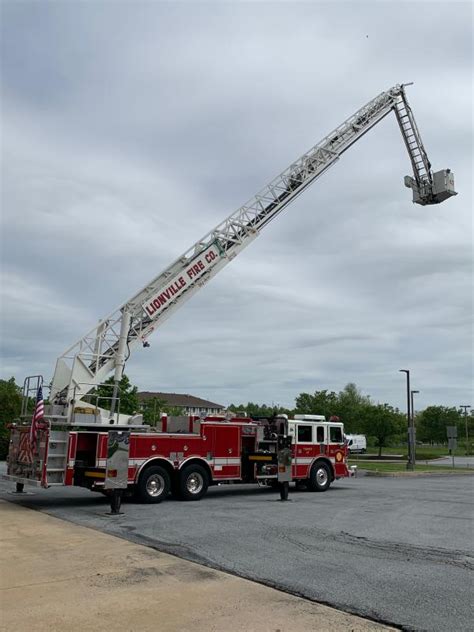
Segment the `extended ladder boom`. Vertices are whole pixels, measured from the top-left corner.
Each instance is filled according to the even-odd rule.
[[[96,326],[58,359],[51,389],[51,401],[66,403],[73,398],[78,399],[103,381],[114,370],[116,383],[121,377],[123,368],[132,348],[139,343],[148,346],[146,338],[200,288],[259,235],[260,230],[282,211],[287,205],[338,160],[345,151],[391,111],[395,111],[413,167],[414,178],[406,177],[405,184],[413,189],[413,201],[424,205],[437,203],[455,194],[452,173],[448,170],[433,174],[402,85],[397,85],[374,98],[302,156],[246,203],[197,242],[134,296]]]

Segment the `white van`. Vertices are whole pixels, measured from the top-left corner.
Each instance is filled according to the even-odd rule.
[[[348,449],[350,453],[365,453],[367,448],[367,443],[365,435],[353,434],[347,434],[346,438]]]

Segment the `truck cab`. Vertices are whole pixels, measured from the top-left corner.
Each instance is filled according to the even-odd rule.
[[[327,467],[330,482],[334,480],[348,475],[347,460],[347,451],[344,438],[344,430],[343,423],[329,421],[322,415],[296,414],[292,420],[288,420],[288,434],[292,437],[293,451],[293,479],[310,479],[312,470],[316,462]]]

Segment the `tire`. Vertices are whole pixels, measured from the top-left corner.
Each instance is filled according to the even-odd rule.
[[[189,501],[196,501],[201,499],[206,493],[208,488],[209,482],[208,474],[204,468],[197,464],[192,464],[184,467],[180,474],[179,485],[180,496],[182,500]]]
[[[330,486],[331,482],[331,472],[329,467],[324,461],[319,461],[314,464],[311,470],[310,478],[308,480],[308,488],[310,491],[323,492],[327,490]]]
[[[170,491],[171,484],[170,477],[166,469],[161,466],[149,466],[140,475],[137,487],[137,495],[139,500],[145,503],[154,504],[159,503],[167,497]]]

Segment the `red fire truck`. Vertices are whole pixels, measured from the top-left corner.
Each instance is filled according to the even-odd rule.
[[[13,426],[7,478],[16,482],[19,492],[27,481],[44,485],[84,485],[93,489],[124,489],[131,485],[143,500],[158,502],[173,488],[186,498],[199,498],[209,485],[220,481],[271,482],[283,478],[277,465],[284,467],[287,480],[290,466],[293,480],[307,485],[310,489],[325,490],[335,478],[348,475],[342,425],[315,419],[286,420],[278,432],[270,428],[275,423],[240,419],[218,419],[190,420],[187,428],[164,427],[157,433],[144,426],[142,416],[120,414],[119,384],[128,358],[134,349],[151,347],[147,338],[258,236],[265,227],[311,184],[336,163],[349,148],[392,111],[395,115],[413,167],[413,177],[405,177],[405,185],[413,190],[413,202],[421,205],[438,204],[455,195],[453,174],[449,169],[433,172],[402,84],[396,85],[371,100],[290,165],[252,198],[211,230],[128,300],[96,325],[58,358],[50,387],[49,402],[35,416],[32,430],[29,423],[28,402],[35,396],[39,403],[43,385],[42,376],[32,376],[25,381],[21,422]],[[114,387],[109,407],[91,406],[88,399],[112,372]],[[286,442],[283,456],[277,458],[276,437],[283,437],[282,429],[292,437],[292,455]]]
[[[328,422],[320,415],[297,415],[292,420],[283,415],[270,419],[253,420],[246,417],[208,417],[201,419],[194,417],[162,418],[160,432],[142,427],[127,431],[127,461],[126,465],[128,490],[144,502],[157,503],[166,498],[171,490],[185,500],[200,500],[210,486],[222,483],[255,483],[272,486],[277,484],[277,436],[289,436],[292,440],[291,480],[313,491],[325,492],[334,480],[351,475],[347,462],[347,451],[342,423]],[[119,474],[110,460],[110,431],[82,427],[57,430],[54,423],[51,427],[46,426],[39,430],[39,449],[35,455],[29,453],[29,427],[12,425],[7,477],[22,485],[26,483],[44,487],[59,485],[79,486],[102,492],[106,491],[106,478],[116,478]]]

